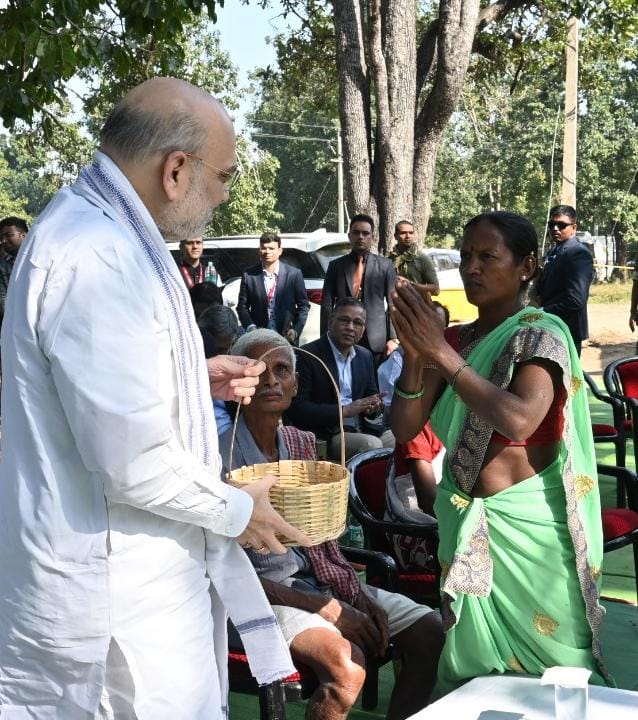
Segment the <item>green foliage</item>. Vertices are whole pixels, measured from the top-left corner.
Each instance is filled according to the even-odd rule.
[[[88,162],[94,148],[94,143],[84,134],[76,123],[66,117],[55,121],[48,136],[41,124],[31,129],[22,124],[17,125],[13,135],[0,137],[0,157],[10,171],[2,179],[2,188],[8,197],[23,204],[24,212],[33,219],[42,211],[53,195],[63,185],[68,184],[76,178],[82,166]]]
[[[282,231],[311,231],[319,227],[337,230],[336,130],[338,126],[337,88],[338,80],[334,57],[334,34],[331,18],[317,7],[306,25],[291,35],[279,35],[273,40],[277,51],[278,69],[260,69],[253,76],[259,101],[251,120],[254,141],[278,158],[281,169],[276,178],[277,209],[282,215]]]
[[[111,57],[94,75],[87,74],[85,80],[93,86],[93,91],[86,96],[84,103],[87,115],[82,123],[72,121],[68,102],[58,111],[55,119],[52,111],[48,111],[48,123],[34,122],[31,128],[19,121],[10,136],[0,136],[0,200],[3,208],[13,208],[29,218],[36,217],[59,188],[75,179],[81,167],[89,161],[97,142],[99,130],[112,106],[133,86],[162,71],[165,48],[153,38],[131,45],[130,56],[137,59],[132,70],[123,75],[116,56]],[[275,198],[273,190],[278,164],[272,156],[249,148],[248,143],[240,138],[238,148],[245,170],[244,175],[234,189],[231,201],[217,212],[209,230],[214,235],[256,232],[278,223],[281,217],[275,210]],[[182,27],[174,39],[180,46],[180,55],[184,60],[173,74],[196,84],[220,98],[231,111],[237,107],[237,72],[228,55],[219,49],[219,34],[201,20]]]
[[[14,194],[12,186],[12,171],[4,156],[0,154],[0,217],[13,216],[23,217],[27,222],[31,222],[31,217],[27,210],[27,199]]]
[[[232,192],[229,202],[219,208],[207,230],[207,235],[214,236],[245,234],[261,234],[265,229],[276,227],[283,216],[275,210],[276,200],[273,186],[279,165],[277,160],[267,153],[250,154],[248,144],[243,138],[239,140],[238,151],[244,170]]]
[[[182,59],[172,67],[169,74],[197,85],[219,98],[229,111],[237,109],[237,92],[238,74],[227,53],[219,48],[219,33],[212,28],[204,17],[185,24],[172,40],[181,48],[178,57]],[[128,58],[133,60],[131,67],[123,74],[115,58],[111,58],[98,69],[90,68],[81,72],[80,76],[92,90],[85,95],[84,106],[87,116],[87,125],[92,135],[97,136],[106,116],[115,103],[131,89],[145,80],[155,76],[165,74],[167,48],[153,36],[128,48]]]
[[[484,73],[484,59],[477,59],[465,87],[462,106],[454,118],[439,155],[432,216],[428,233],[428,243],[432,245],[432,237],[458,236],[460,222],[480,211],[501,208],[515,211],[530,217],[543,238],[547,209],[560,199],[562,166],[564,57],[562,45],[543,45],[544,66],[536,56],[532,68],[517,74],[517,64],[512,62],[497,79]],[[602,43],[598,32],[587,26],[581,31],[578,171],[577,194],[581,228],[599,234],[624,232],[627,242],[638,238],[638,184],[636,180],[638,149],[638,87],[636,81],[636,42],[631,40],[615,47]]]
[[[0,116],[8,127],[13,127],[17,119],[30,123],[37,113],[42,113],[45,125],[52,124],[50,106],[60,105],[67,96],[66,82],[79,72],[106,67],[112,68],[119,79],[137,71],[145,57],[141,49],[151,46],[162,50],[151,58],[162,74],[175,74],[186,59],[181,35],[184,25],[205,10],[214,18],[216,3],[223,7],[223,0],[115,0],[111,3],[103,3],[98,0],[34,0],[30,2],[13,2],[0,10],[0,32],[3,38],[3,52],[0,65],[3,82],[0,86]]]

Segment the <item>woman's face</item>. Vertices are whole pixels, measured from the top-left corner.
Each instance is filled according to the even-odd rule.
[[[515,304],[520,296],[523,282],[531,277],[533,260],[530,255],[519,263],[506,245],[499,230],[488,221],[483,220],[466,231],[460,250],[461,260],[459,268],[468,301],[480,308],[488,308],[492,306],[501,309]]]
[[[288,409],[297,391],[297,377],[294,371],[290,353],[284,348],[279,348],[269,353],[263,360],[266,365],[266,369],[259,377],[259,383],[250,404],[243,409],[243,413],[257,417],[265,412],[271,414],[275,412],[280,415]],[[274,346],[267,343],[252,347],[250,357],[257,359]]]

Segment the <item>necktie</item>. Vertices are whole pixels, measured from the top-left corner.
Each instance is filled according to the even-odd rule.
[[[360,255],[357,260],[357,264],[353,273],[352,281],[352,285],[353,297],[358,299],[360,297],[363,280],[364,268],[364,259],[363,255]]]

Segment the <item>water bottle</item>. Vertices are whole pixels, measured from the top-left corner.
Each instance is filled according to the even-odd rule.
[[[352,516],[350,516],[343,543],[348,546],[355,548],[364,548],[364,540],[363,529],[359,522]]]
[[[207,264],[205,272],[205,282],[208,282],[217,285],[218,281],[218,277],[216,269],[213,262],[209,261]]]

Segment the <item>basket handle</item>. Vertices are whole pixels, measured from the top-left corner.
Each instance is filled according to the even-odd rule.
[[[345,470],[345,434],[343,418],[343,409],[341,403],[341,396],[339,388],[326,364],[317,356],[311,352],[299,347],[290,346],[293,351],[301,352],[311,357],[320,363],[325,370],[336,394],[338,409],[340,429],[340,443],[341,447],[340,452],[341,465]],[[228,468],[230,473],[232,469],[232,461],[237,425],[241,408],[241,402],[238,402],[233,423],[229,455]],[[262,361],[269,353],[286,348],[282,345],[278,345],[271,348],[261,355],[255,362]]]

